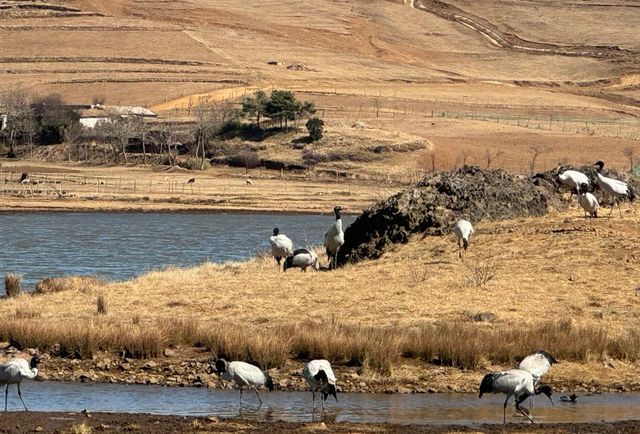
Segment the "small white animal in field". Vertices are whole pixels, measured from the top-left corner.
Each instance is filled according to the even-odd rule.
[[[315,394],[317,390],[322,393],[322,408],[324,411],[324,402],[330,394],[337,401],[336,379],[329,362],[323,359],[313,360],[306,364],[303,370],[302,374],[310,386],[312,391],[313,407],[315,412]]]
[[[244,387],[252,388],[255,391],[261,406],[262,402],[257,388],[264,386],[271,392],[274,387],[272,379],[268,373],[259,369],[258,367],[242,361],[236,361],[228,362],[222,358],[215,361],[215,368],[221,380],[234,382],[240,388],[240,405],[242,405],[242,392]]]
[[[306,271],[307,268],[310,267],[315,271],[319,271],[319,265],[318,258],[315,252],[305,249],[298,249],[293,252],[293,255],[286,258],[284,264],[283,270],[285,271],[290,268],[301,268],[301,271]]]
[[[249,185],[253,185],[253,183],[251,179],[247,178],[246,180],[246,184]]]
[[[578,197],[579,204],[584,211],[585,219],[588,215],[594,218],[597,218],[597,212],[599,208],[599,204],[595,196],[586,190],[586,184],[583,184],[581,191]]]
[[[605,194],[613,198],[613,203],[609,214],[610,216],[616,204],[617,204],[622,218],[621,208],[618,200],[625,198],[632,202],[635,198],[635,194],[630,188],[627,183],[611,178],[605,176],[601,174],[604,164],[601,160],[595,163],[597,170],[598,184]]]
[[[471,223],[467,220],[461,219],[454,225],[453,232],[457,238],[458,242],[459,251],[458,251],[460,259],[463,259],[463,253],[462,248],[466,254],[468,247],[470,238],[475,232],[475,231]]]
[[[341,214],[342,208],[339,206],[335,206],[334,211],[336,219],[334,223],[325,234],[324,240],[324,244],[329,263],[329,269],[335,269],[337,266],[337,253],[344,243],[344,234],[342,225]]]
[[[558,173],[557,177],[559,182],[566,187],[570,188],[571,193],[569,199],[571,199],[575,189],[579,195],[580,194],[582,185],[586,183],[587,187],[590,185],[590,180],[586,175],[581,172],[573,170],[567,170],[560,173]]]
[[[12,359],[0,365],[0,386],[6,385],[5,396],[5,413],[7,410],[7,405],[9,385],[17,384],[18,394],[26,411],[28,410],[21,395],[20,384],[23,379],[28,379],[32,380],[36,378],[38,371],[36,367],[40,361],[38,355],[34,355],[30,362],[20,358]]]
[[[293,254],[293,244],[291,240],[285,235],[279,233],[279,228],[273,228],[273,236],[271,236],[269,240],[271,247],[272,254],[276,260],[279,269],[282,258],[287,258]]]
[[[520,407],[520,404],[529,397],[544,393],[549,399],[553,405],[551,397],[552,393],[550,386],[545,385],[535,389],[533,376],[530,372],[520,369],[511,370],[485,375],[480,386],[479,395],[480,399],[484,393],[504,393],[506,397],[503,408],[503,424],[506,424],[506,408],[510,397],[514,395],[516,408],[519,411],[533,423],[533,420],[526,410]]]

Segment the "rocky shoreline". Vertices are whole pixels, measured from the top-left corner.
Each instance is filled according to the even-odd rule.
[[[38,376],[38,381],[68,381],[122,384],[155,385],[170,387],[203,387],[232,389],[232,385],[221,382],[209,364],[210,354],[204,349],[191,348],[179,350],[167,349],[163,358],[145,360],[125,358],[106,353],[95,356],[90,360],[67,359],[43,355],[44,364]],[[477,393],[477,387],[482,376],[488,371],[501,369],[487,366],[485,370],[470,371],[425,364],[398,367],[398,371],[408,371],[389,377],[369,372],[360,367],[334,366],[339,381],[338,392],[373,393]],[[621,392],[640,391],[640,379],[621,381],[617,380],[587,381],[551,376],[547,382],[558,392]],[[283,368],[270,370],[276,389],[288,391],[306,391],[309,387],[300,374],[304,362],[288,361]]]

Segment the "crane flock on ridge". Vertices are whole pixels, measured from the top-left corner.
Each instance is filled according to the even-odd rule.
[[[535,395],[544,394],[553,403],[551,386],[539,384],[543,377],[558,361],[546,351],[540,350],[524,358],[515,369],[486,374],[479,385],[479,398],[488,393],[507,395],[503,407],[503,423],[506,423],[506,409],[510,398],[514,397],[516,410],[533,423],[532,410]],[[261,406],[260,388],[274,390],[274,383],[269,373],[252,364],[242,361],[227,361],[223,359],[210,360],[211,372],[215,372],[221,381],[232,382],[239,390],[241,407],[243,388],[254,390]],[[282,262],[284,271],[290,268],[299,268],[303,271],[310,267],[317,272],[320,268],[317,253],[308,249],[294,249],[292,241],[275,227],[270,238],[271,252],[276,261],[279,271]],[[316,391],[321,394],[322,411],[328,397],[332,395],[337,403],[337,379],[328,360],[318,359],[307,363],[300,374],[307,382],[312,393],[313,410],[315,414]],[[25,379],[36,379],[40,357],[36,353],[30,361],[19,358],[11,359],[0,366],[0,387],[5,385],[5,412],[7,408],[9,386],[15,384],[24,409],[28,411],[20,390],[21,381]],[[575,192],[580,206],[589,217],[596,218],[600,206],[595,196],[589,192],[592,183],[585,174],[575,170],[566,170],[555,173],[558,183],[571,189],[570,199]],[[611,213],[621,199],[635,200],[634,193],[627,183],[602,175],[603,162],[598,160],[594,165],[597,169],[597,183],[604,195],[612,199]],[[324,235],[324,242],[330,270],[337,268],[337,255],[345,240],[341,217],[342,208],[338,205],[334,209],[335,220]],[[459,219],[451,230],[457,239],[459,256],[462,261],[475,231],[470,221]],[[577,396],[571,395],[560,400],[575,403]],[[521,406],[529,397],[529,411]]]

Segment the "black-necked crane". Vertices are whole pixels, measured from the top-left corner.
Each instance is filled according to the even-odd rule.
[[[293,246],[293,242],[284,234],[280,234],[279,229],[277,227],[273,229],[273,234],[269,240],[271,247],[272,254],[274,257],[278,265],[279,270],[280,268],[280,264],[282,259],[291,256],[294,252]]]
[[[184,193],[184,188],[187,184],[188,185],[191,187],[191,192],[193,195],[193,187],[196,181],[196,179],[197,178],[193,177],[185,181],[185,183],[183,186],[182,192]]]
[[[519,411],[533,423],[532,417],[519,405],[529,397],[543,393],[547,396],[553,405],[551,388],[547,384],[536,389],[534,385],[533,375],[528,371],[520,369],[516,369],[485,375],[481,383],[479,393],[480,399],[484,393],[501,393],[507,395],[503,407],[503,424],[506,423],[506,408],[511,395],[515,400],[516,409]]]
[[[253,185],[253,181],[249,178],[247,178],[246,181],[246,185],[251,186]]]
[[[610,216],[616,204],[618,204],[621,218],[622,217],[621,208],[618,200],[624,198],[625,198],[632,202],[635,198],[634,192],[630,188],[627,183],[611,178],[604,176],[601,172],[604,166],[604,162],[600,160],[594,164],[597,168],[597,181],[599,186],[607,196],[613,197],[613,203],[609,214]]]
[[[460,259],[463,259],[463,253],[462,248],[466,254],[468,247],[470,238],[475,232],[475,231],[471,223],[467,220],[461,219],[454,224],[453,232],[457,238],[459,250],[458,251]]]
[[[288,256],[285,260],[283,268],[283,272],[290,268],[301,268],[301,271],[306,271],[307,268],[310,267],[315,271],[319,271],[319,262],[316,253],[307,249],[298,249],[293,252],[292,256]]]
[[[341,214],[342,208],[339,206],[334,207],[335,221],[325,234],[324,241],[324,247],[325,247],[329,262],[329,269],[333,269],[337,268],[337,253],[344,243],[344,234],[342,225]]]
[[[30,177],[28,172],[23,172],[18,182],[23,185],[31,184],[30,183]]]
[[[543,350],[540,350],[525,357],[518,365],[518,369],[524,370],[532,374],[534,381],[534,386],[536,386],[552,366],[559,362],[551,354]],[[533,397],[531,402],[533,404]]]
[[[582,185],[586,183],[587,189],[590,184],[590,180],[584,173],[574,170],[566,170],[557,174],[557,178],[561,185],[568,187],[571,191],[569,199],[573,196],[574,190],[579,194],[583,190]]]
[[[27,379],[34,380],[38,373],[37,365],[39,364],[40,360],[38,355],[34,355],[28,363],[26,359],[16,358],[12,359],[0,365],[0,386],[6,385],[5,396],[5,413],[7,410],[7,405],[9,385],[17,384],[18,394],[26,411],[28,410],[21,395],[20,384],[22,380]]]
[[[242,392],[244,387],[252,388],[255,392],[258,398],[260,405],[263,404],[258,391],[258,387],[265,387],[271,392],[274,387],[272,379],[268,373],[255,366],[245,362],[239,361],[228,362],[222,358],[215,361],[215,368],[218,375],[221,380],[233,382],[240,390],[240,405],[242,405]]]
[[[597,212],[599,208],[599,204],[596,197],[592,194],[586,190],[586,184],[583,184],[578,197],[578,202],[581,207],[584,211],[585,220],[589,216],[597,219]]]
[[[322,408],[324,411],[324,402],[330,394],[337,401],[336,379],[329,362],[323,359],[311,360],[306,364],[302,372],[302,375],[311,387],[314,412],[315,410],[315,394],[318,390],[322,395]]]

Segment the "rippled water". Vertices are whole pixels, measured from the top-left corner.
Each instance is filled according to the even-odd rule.
[[[65,382],[24,382],[21,388],[26,402],[30,410],[47,411],[79,411],[85,408],[89,411],[143,413],[174,415],[233,417],[240,416],[256,420],[309,421],[312,417],[311,392],[261,392],[263,404],[260,408],[254,392],[244,392],[243,397],[243,407],[240,411],[238,391],[200,388],[170,388],[155,386],[69,383]],[[457,424],[502,423],[502,412],[504,399],[503,395],[486,395],[479,399],[476,394],[453,393],[449,394],[381,394],[343,393],[338,395],[339,402],[327,400],[324,417],[339,422],[383,422],[405,424]],[[562,403],[556,395],[554,408],[545,397],[536,399],[532,417],[538,422],[593,422],[637,419],[640,415],[640,393],[621,393],[580,396],[577,404]],[[18,410],[22,407],[13,385],[9,393],[10,398],[9,405],[10,409]],[[522,416],[516,414],[512,405],[507,412],[508,421],[528,423]],[[316,416],[321,413],[318,405]]]
[[[220,262],[245,259],[268,247],[268,239],[276,226],[293,240],[295,247],[304,247],[322,244],[324,234],[334,220],[333,215],[200,214],[147,213],[19,213],[15,214],[0,214],[0,273],[14,272],[23,275],[23,288],[33,288],[38,280],[48,277],[68,275],[100,275],[108,279],[119,280],[134,277],[147,271],[171,265],[190,266],[209,261]],[[351,215],[343,218],[345,226],[355,220]]]

